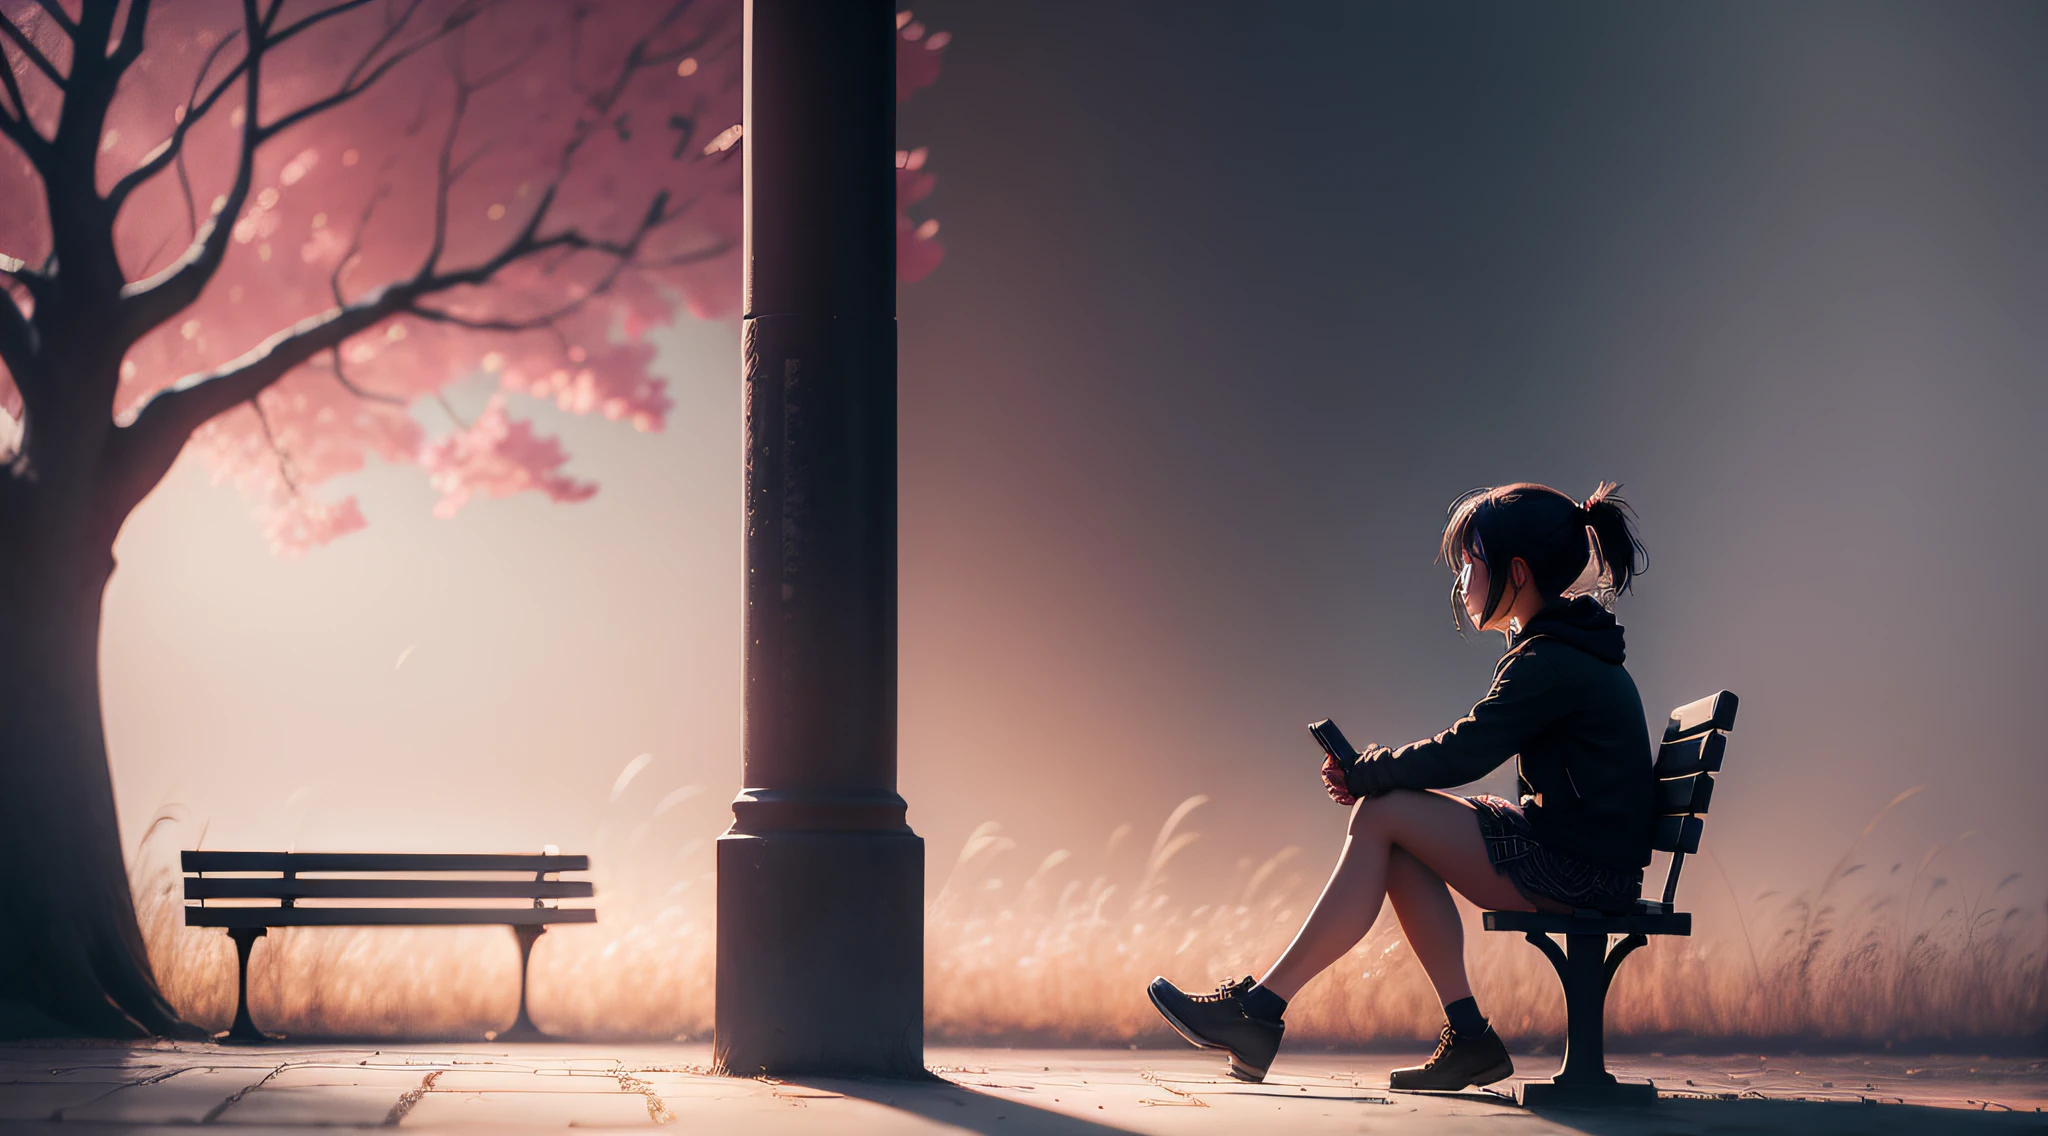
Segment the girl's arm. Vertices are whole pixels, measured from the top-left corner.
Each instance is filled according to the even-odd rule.
[[[1486,696],[1467,715],[1440,734],[1393,750],[1373,745],[1347,772],[1346,782],[1353,796],[1376,796],[1394,789],[1438,789],[1467,784],[1491,771],[1521,751],[1526,740],[1552,725],[1568,709],[1557,670],[1534,649],[1523,649],[1505,660]]]

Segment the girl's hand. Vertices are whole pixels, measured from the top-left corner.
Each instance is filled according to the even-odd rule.
[[[1348,790],[1344,770],[1334,757],[1326,757],[1321,773],[1327,792],[1336,803],[1348,807],[1355,803],[1355,798]]]

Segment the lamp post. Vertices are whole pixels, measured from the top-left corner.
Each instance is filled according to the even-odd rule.
[[[896,783],[896,346],[894,312],[894,11],[889,0],[746,0],[744,128],[745,230],[745,786],[733,803],[735,823],[719,841],[715,1064],[731,1074],[821,1072],[922,1076],[923,843],[908,827]]]

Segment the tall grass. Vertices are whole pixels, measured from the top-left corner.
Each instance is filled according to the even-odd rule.
[[[2048,1028],[2048,910],[1997,902],[2018,876],[1972,891],[1929,873],[1932,853],[1905,882],[1861,888],[1855,845],[1813,887],[1789,896],[1761,896],[1721,935],[1655,940],[1622,967],[1609,1000],[1608,1037],[1621,1045],[1768,1043],[1854,1046],[2040,1043]],[[1192,883],[1173,875],[1205,798],[1190,798],[1171,814],[1133,870],[1120,870],[1133,830],[1119,827],[1091,866],[1062,850],[1028,863],[996,824],[982,825],[965,844],[926,912],[927,1034],[933,1042],[1111,1044],[1170,1040],[1140,991],[1155,973],[1198,987],[1270,962],[1309,910],[1328,864],[1293,847],[1240,861],[1233,878]],[[251,1004],[260,1026],[302,1035],[476,1035],[509,1023],[517,998],[517,956],[504,928],[275,930],[258,948],[251,976]],[[710,877],[701,855],[682,857],[694,870],[654,872],[627,856],[597,862],[602,924],[552,930],[534,951],[532,1013],[543,1028],[573,1037],[664,1038],[703,1036],[711,1026],[713,938]],[[1441,1009],[1388,910],[1369,937],[1293,1001],[1289,1039],[1336,1045],[1406,1044],[1434,1037]],[[234,954],[221,932],[183,928],[174,825],[155,826],[136,859],[135,891],[153,963],[170,999],[193,1021],[224,1028],[233,1010]],[[1519,1043],[1552,1042],[1563,1034],[1563,1003],[1547,961],[1518,936],[1479,933],[1474,922],[1466,953],[1476,993],[1501,1032]],[[1712,859],[1689,868],[1697,889]]]

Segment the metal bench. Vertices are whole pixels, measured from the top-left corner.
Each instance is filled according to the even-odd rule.
[[[1634,913],[1611,916],[1587,909],[1568,914],[1488,911],[1483,916],[1485,930],[1521,932],[1550,959],[1562,983],[1567,1009],[1567,1041],[1561,1070],[1551,1081],[1525,1083],[1521,1102],[1528,1106],[1565,1106],[1652,1103],[1657,1089],[1648,1082],[1620,1082],[1606,1069],[1604,1057],[1604,1002],[1611,980],[1625,958],[1654,935],[1691,935],[1691,914],[1675,910],[1675,893],[1685,856],[1697,852],[1714,784],[1724,756],[1726,731],[1732,729],[1738,705],[1737,695],[1726,691],[1673,710],[1655,761],[1656,822],[1653,849],[1671,853],[1661,900],[1640,899]],[[1625,936],[1609,951],[1610,935]],[[1560,950],[1552,935],[1563,935],[1566,945]]]
[[[547,906],[544,901],[594,896],[591,882],[559,880],[559,873],[588,871],[588,856],[540,855],[388,854],[187,851],[182,853],[186,926],[226,928],[238,954],[237,1009],[227,1040],[246,1042],[275,1040],[255,1027],[248,1012],[247,986],[248,964],[254,941],[273,927],[398,926],[503,924],[511,927],[520,951],[520,1000],[516,1020],[499,1040],[542,1038],[528,1016],[526,997],[527,968],[533,944],[550,923],[595,923],[595,909]],[[519,907],[330,906],[330,900],[531,900]],[[416,878],[421,874],[531,873],[532,879]],[[214,900],[239,901],[233,906],[207,906]]]

